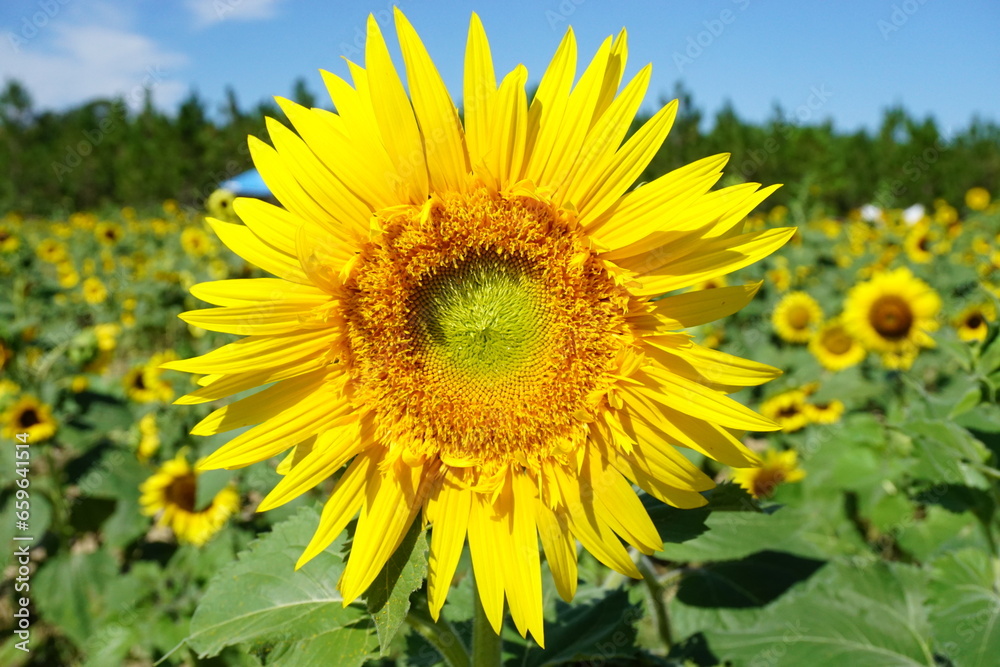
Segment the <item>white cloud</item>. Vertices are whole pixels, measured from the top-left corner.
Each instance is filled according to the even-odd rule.
[[[196,27],[206,27],[227,20],[249,21],[270,19],[276,14],[277,5],[283,0],[185,0],[185,4],[194,17]]]
[[[187,84],[175,78],[176,70],[187,64],[188,58],[183,54],[166,50],[149,38],[121,27],[108,27],[96,25],[77,25],[55,20],[28,41],[17,42],[8,38],[9,44],[0,45],[0,49],[11,49],[13,57],[5,55],[0,61],[0,79],[17,79],[27,87],[37,107],[60,107],[76,104],[97,97],[123,96],[130,106],[142,105],[146,89],[150,89],[158,106],[170,107],[180,100],[187,90]]]

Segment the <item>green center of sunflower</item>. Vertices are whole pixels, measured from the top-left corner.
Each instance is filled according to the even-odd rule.
[[[909,306],[904,299],[895,295],[886,295],[876,300],[870,311],[869,319],[872,326],[879,335],[886,339],[894,341],[903,339],[907,337],[913,324],[913,314]]]
[[[462,375],[483,378],[495,378],[516,372],[531,362],[544,342],[547,319],[537,287],[526,265],[515,258],[502,258],[493,253],[487,253],[441,269],[414,290],[412,308],[414,328],[418,333],[417,345],[428,353],[433,362]]]

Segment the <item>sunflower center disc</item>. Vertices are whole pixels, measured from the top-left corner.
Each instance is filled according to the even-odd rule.
[[[852,340],[843,330],[838,327],[825,332],[823,336],[823,345],[830,353],[838,355],[845,354],[849,351],[852,345]]]
[[[805,328],[809,325],[811,317],[808,309],[804,307],[795,307],[789,314],[789,323],[792,328],[800,330]]]
[[[898,296],[890,295],[879,298],[873,305],[871,310],[870,321],[873,328],[884,338],[891,340],[899,340],[907,337],[913,322],[913,314],[906,302]]]

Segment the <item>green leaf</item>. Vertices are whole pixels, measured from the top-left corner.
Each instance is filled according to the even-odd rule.
[[[383,567],[364,595],[368,610],[372,615],[378,634],[381,655],[385,656],[392,641],[410,608],[410,595],[422,585],[427,573],[427,543],[425,534],[419,521],[414,521],[403,541]]]
[[[275,526],[273,531],[252,543],[235,561],[211,580],[193,617],[187,643],[201,658],[215,656],[225,647],[247,642],[256,653],[268,656],[268,665],[296,665],[329,664],[331,655],[338,655],[337,665],[361,665],[378,643],[368,614],[357,605],[345,606],[336,585],[345,564],[338,552],[345,538],[342,534],[331,546],[296,572],[295,563],[312,537],[318,523],[318,515],[314,508],[304,508],[291,519]]]
[[[506,664],[521,667],[538,667],[576,662],[596,661],[601,664],[612,663],[635,656],[638,652],[635,643],[636,633],[635,624],[643,615],[642,605],[630,603],[628,595],[623,589],[616,589],[599,598],[580,604],[568,605],[562,602],[558,604],[558,624],[546,626],[546,647],[543,651],[536,644],[524,645],[519,643],[512,647],[514,655]]]
[[[983,489],[988,487],[988,482],[981,472],[976,469],[976,464],[981,464],[990,456],[987,448],[966,430],[951,422],[933,420],[913,420],[903,424],[902,429],[912,440],[918,459],[918,463],[911,472],[918,479],[962,485]]]
[[[952,409],[948,418],[954,418],[968,412],[976,407],[982,401],[982,391],[980,387],[976,386],[970,388],[965,392]]]
[[[934,562],[931,583],[931,621],[938,651],[948,657],[958,667],[988,667],[996,664],[1000,651],[1000,569],[985,551],[974,549],[966,549],[948,554]]]
[[[58,627],[79,646],[84,646],[94,634],[102,617],[108,612],[110,605],[105,591],[118,575],[118,568],[113,557],[106,551],[101,550],[89,553],[63,554],[47,561],[40,569],[32,583],[34,601],[41,615]]]
[[[711,650],[718,660],[740,665],[766,664],[772,667],[839,667],[843,665],[854,667],[918,666],[933,667],[935,663],[928,639],[930,632],[924,598],[925,574],[919,569],[906,566],[877,563],[863,569],[832,562],[807,583],[773,602],[752,626],[736,629],[705,629]]]

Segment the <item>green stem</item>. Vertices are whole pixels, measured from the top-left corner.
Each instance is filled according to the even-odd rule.
[[[472,640],[472,664],[476,667],[499,667],[502,663],[502,639],[493,629],[483,607],[477,590],[473,595],[474,601],[473,633]]]
[[[441,655],[447,667],[471,667],[470,659],[466,648],[451,625],[443,617],[436,623],[425,609],[418,609],[413,607],[406,616],[406,622],[426,639]]]
[[[672,645],[672,633],[669,616],[664,598],[664,588],[657,578],[649,564],[649,560],[645,557],[639,557],[637,564],[638,569],[643,576],[643,580],[649,592],[649,596],[654,610],[657,630],[666,650],[669,651]]]

